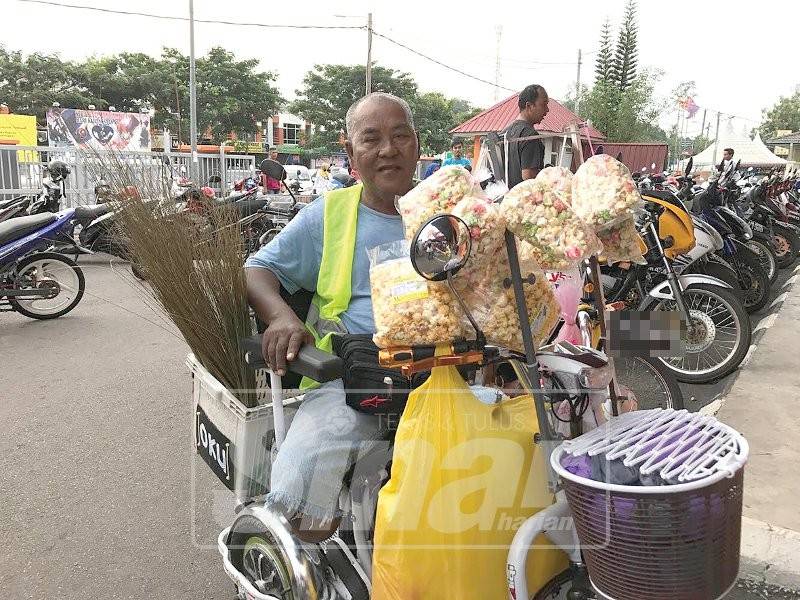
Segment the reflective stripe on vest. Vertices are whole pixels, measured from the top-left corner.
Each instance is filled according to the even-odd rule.
[[[322,200],[324,204],[323,225],[323,242],[322,255],[315,293],[306,320],[306,325],[314,337],[318,348],[332,353],[332,333],[348,333],[338,316],[349,307],[352,291],[352,270],[356,238],[358,211],[363,185],[358,185],[327,192]],[[300,388],[305,389],[317,385],[314,381],[304,377]]]

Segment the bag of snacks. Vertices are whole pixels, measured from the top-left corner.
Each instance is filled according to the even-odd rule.
[[[498,266],[493,272],[474,288],[463,292],[465,304],[486,336],[488,343],[519,351],[524,351],[522,335],[511,278],[511,269],[507,258],[504,254],[498,261]],[[525,297],[534,344],[539,347],[549,338],[560,317],[560,308],[544,273],[531,262],[520,261]]]
[[[373,340],[378,347],[436,344],[467,336],[470,331],[474,333],[458,303],[445,282],[429,282],[416,273],[410,260],[408,242],[401,240],[370,249],[370,279],[374,321],[376,329]]]
[[[628,169],[625,165],[608,155],[601,154],[589,158],[579,167],[572,180],[572,206],[577,216],[591,225],[595,230],[621,220],[632,213],[633,209],[641,203],[641,197]]]
[[[470,255],[467,263],[459,274],[460,278],[469,277],[473,279],[482,279],[487,270],[497,265],[498,254],[504,251],[504,241],[505,223],[498,205],[479,197],[470,196],[463,199],[453,208],[452,214],[461,218],[469,226],[471,245]]]
[[[508,229],[533,246],[533,257],[538,265],[545,269],[553,271],[568,270],[589,256],[601,252],[602,245],[590,227],[579,219],[567,203],[563,200],[544,182],[535,180],[526,180],[516,186],[504,197],[501,207]]]
[[[437,214],[450,212],[463,198],[470,196],[485,198],[484,193],[467,170],[459,166],[448,166],[440,169],[397,200],[398,211],[403,220],[406,238],[410,243],[421,225]]]
[[[642,253],[643,247],[635,225],[633,216],[629,216],[598,230],[597,234],[603,245],[602,257],[610,264],[621,262],[630,262],[640,264],[647,264]]]
[[[535,180],[543,183],[564,202],[571,206],[572,203],[572,181],[573,175],[571,171],[564,167],[546,167],[540,171]]]

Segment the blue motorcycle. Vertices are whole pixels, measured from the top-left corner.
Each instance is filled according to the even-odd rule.
[[[72,259],[49,250],[57,239],[70,232],[75,211],[70,209],[57,213],[44,213],[10,219],[0,223],[0,311],[15,311],[28,317],[39,319],[53,319],[70,312],[82,299],[85,287],[85,279],[81,270]]]

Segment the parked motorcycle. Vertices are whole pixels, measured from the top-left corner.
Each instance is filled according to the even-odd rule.
[[[0,202],[0,222],[19,216],[27,216],[49,212],[54,213],[60,210],[61,201],[65,196],[65,181],[71,170],[63,161],[52,161],[46,168],[42,183],[42,189],[37,196],[19,196]]]
[[[81,269],[67,256],[46,250],[52,245],[52,239],[71,226],[73,211],[69,210],[57,214],[44,213],[10,219],[0,224],[0,310],[11,310],[32,318],[41,319],[52,319],[65,315],[77,306],[84,294],[85,280]]]

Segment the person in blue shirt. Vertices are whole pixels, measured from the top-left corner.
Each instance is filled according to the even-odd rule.
[[[439,170],[442,165],[441,159],[435,159],[427,168],[424,174],[423,179],[427,179],[429,177],[434,173]]]
[[[442,164],[442,167],[453,165],[461,166],[471,170],[471,161],[463,155],[463,145],[461,141],[456,139],[452,144],[452,156],[444,160]]]

